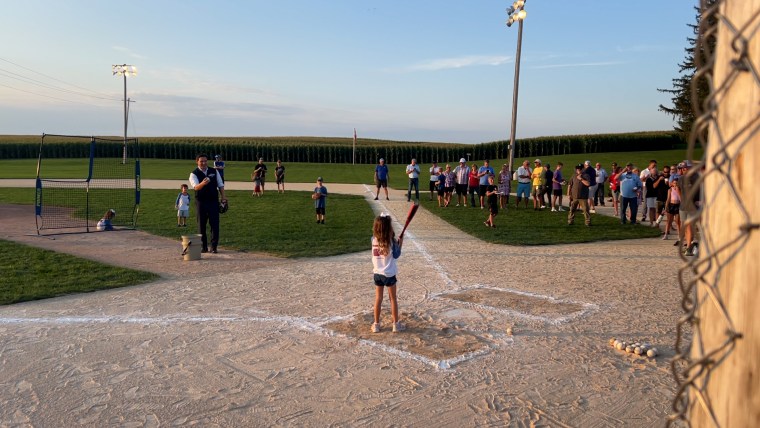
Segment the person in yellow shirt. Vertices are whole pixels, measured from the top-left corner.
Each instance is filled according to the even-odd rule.
[[[541,195],[542,190],[544,185],[544,169],[540,159],[535,159],[534,164],[534,168],[531,175],[532,179],[532,194],[533,198],[534,210],[544,209],[546,205],[542,205],[542,199],[540,202],[539,198],[543,199]]]

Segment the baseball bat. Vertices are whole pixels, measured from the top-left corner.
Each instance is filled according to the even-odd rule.
[[[407,215],[406,221],[402,231],[400,234],[399,238],[402,238],[405,232],[411,221],[415,215],[419,207],[419,204],[420,203],[416,202],[411,205]]]

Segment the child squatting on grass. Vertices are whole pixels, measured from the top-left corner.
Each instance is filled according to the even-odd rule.
[[[375,288],[374,321],[370,329],[374,334],[380,332],[380,315],[383,296],[383,288],[387,287],[391,307],[392,323],[392,332],[404,331],[405,326],[399,322],[396,286],[397,280],[396,276],[398,270],[396,261],[401,253],[403,238],[396,239],[389,214],[381,213],[375,220],[373,225],[372,250],[372,257]]]
[[[109,209],[97,223],[96,227],[98,231],[113,231],[114,229],[112,224],[112,220],[116,215],[116,211],[113,209]]]

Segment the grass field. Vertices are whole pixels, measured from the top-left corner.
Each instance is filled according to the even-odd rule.
[[[156,274],[112,266],[64,254],[32,247],[0,239],[0,270],[5,274],[0,277],[0,305],[47,298],[69,294],[87,292],[133,285],[149,282],[158,278]]]
[[[363,198],[359,196],[332,194],[328,196],[326,225],[316,225],[311,192],[288,192],[281,194],[271,192],[260,198],[252,198],[248,191],[227,191],[230,210],[221,216],[220,225],[221,247],[248,252],[262,252],[282,257],[323,257],[360,251],[369,249],[369,240],[373,218],[372,210]],[[176,211],[173,206],[178,191],[148,189],[141,192],[141,204],[138,219],[138,228],[149,233],[180,240],[181,235],[196,233],[194,206],[191,210],[187,228],[176,228]],[[0,199],[0,203],[34,204],[34,189],[4,189]]]
[[[429,202],[427,194],[421,194],[421,205],[457,228],[484,241],[498,244],[524,246],[562,244],[656,237],[660,236],[660,229],[636,225],[621,225],[618,218],[592,213],[592,227],[584,226],[584,218],[581,212],[576,213],[575,224],[570,227],[567,223],[568,212],[553,212],[549,210],[533,211],[531,202],[528,209],[514,209],[514,197],[510,197],[511,206],[506,210],[500,210],[495,220],[496,229],[485,227],[483,223],[488,217],[488,209],[456,207],[455,194],[449,207],[439,208],[436,200]]]

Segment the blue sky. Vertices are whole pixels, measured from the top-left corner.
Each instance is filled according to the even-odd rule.
[[[0,134],[34,134],[123,135],[123,79],[111,75],[111,64],[137,65],[140,74],[127,82],[131,103],[129,136],[352,136],[355,127],[359,137],[405,140],[473,143],[509,139],[518,26],[506,27],[506,1],[391,0],[379,1],[340,0],[218,1],[159,0],[119,2],[87,0],[0,0]],[[656,109],[660,103],[669,104],[669,96],[656,90],[671,87],[695,20],[697,0],[670,0],[648,3],[617,0],[527,0],[523,35],[517,137],[672,129],[673,119]]]

